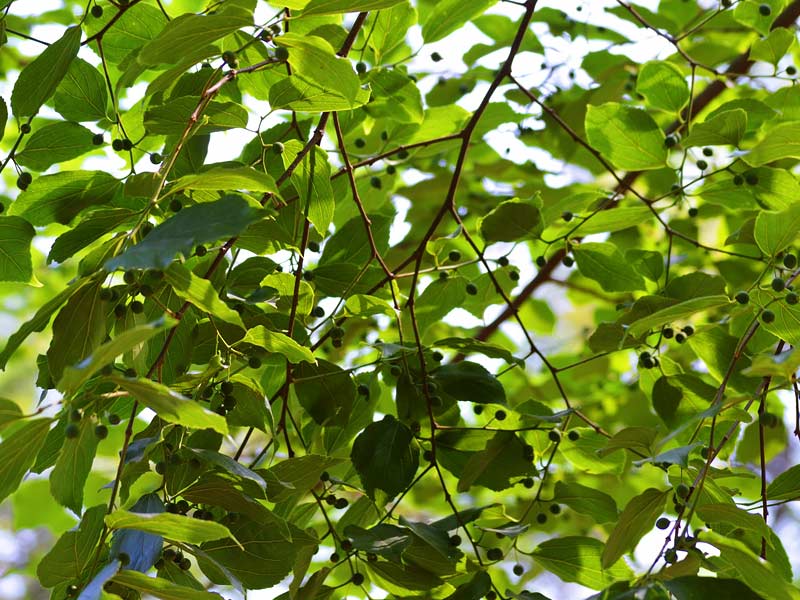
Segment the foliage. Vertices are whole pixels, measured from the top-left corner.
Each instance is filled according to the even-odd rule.
[[[227,0],[202,3],[185,0],[67,0],[57,9],[26,15],[23,1],[0,0],[5,90],[0,107],[1,171],[9,187],[0,199],[0,293],[14,326],[4,319],[0,411],[0,497],[11,509],[15,527],[50,531],[19,563],[33,597],[208,599],[240,597],[257,588],[283,599],[371,597],[459,599],[572,597],[619,598],[799,598],[792,557],[783,546],[800,497],[800,467],[791,465],[800,430],[797,345],[800,341],[796,245],[800,222],[800,88],[795,83],[797,0],[660,0],[649,5],[576,3],[562,12],[534,0]],[[587,52],[561,61],[566,43]]]

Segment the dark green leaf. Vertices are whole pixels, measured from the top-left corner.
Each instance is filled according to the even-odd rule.
[[[202,203],[188,207],[156,227],[145,239],[111,260],[106,265],[107,270],[138,268],[166,268],[179,252],[189,256],[198,245],[233,236],[241,232],[249,225],[262,217],[261,212],[239,196],[228,195],[214,202]]]
[[[23,478],[34,462],[37,454],[44,442],[52,421],[44,418],[28,421],[3,439],[0,443],[0,502],[18,488]]]
[[[31,281],[33,274],[30,247],[35,231],[31,224],[23,218],[17,217],[0,217],[0,281],[22,282],[27,283]]]
[[[500,203],[479,222],[480,233],[486,242],[515,241],[536,239],[541,235],[543,228],[542,217],[538,207],[532,203],[515,199]]]
[[[317,363],[301,362],[294,367],[294,390],[301,405],[316,422],[321,425],[346,425],[357,395],[356,388],[349,374],[333,363],[318,359]]]
[[[353,445],[351,457],[354,467],[359,475],[365,490],[370,497],[375,497],[376,490],[381,490],[391,499],[406,488],[414,478],[419,465],[419,450],[412,433],[408,427],[388,414],[382,420],[370,424],[356,439]]]
[[[94,460],[97,447],[98,439],[94,432],[95,424],[90,418],[84,418],[80,424],[80,432],[78,437],[66,439],[60,453],[50,477],[50,491],[54,498],[62,505],[67,507],[76,514],[80,514],[83,504],[84,488]]]
[[[609,568],[603,568],[601,564],[601,556],[604,546],[600,541],[594,538],[569,536],[551,539],[542,543],[533,550],[532,557],[538,564],[552,572],[565,581],[578,583],[592,589],[601,590],[617,580],[628,580],[631,574],[630,569],[622,561]]]
[[[53,587],[79,580],[83,577],[93,558],[96,546],[103,530],[103,519],[107,509],[107,505],[98,505],[89,509],[83,514],[80,524],[74,529],[63,534],[41,561],[37,567],[36,573],[41,583],[46,587]]]
[[[444,365],[436,370],[433,374],[433,378],[439,384],[441,391],[457,400],[478,403],[486,403],[505,404],[506,400],[505,392],[501,383],[481,365],[468,361],[462,361],[457,363]]]

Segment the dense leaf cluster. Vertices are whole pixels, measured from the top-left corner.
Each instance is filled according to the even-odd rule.
[[[54,599],[233,598],[264,588],[280,599],[407,597],[452,599],[577,597],[616,598],[799,598],[784,532],[800,495],[800,467],[790,463],[800,434],[798,263],[795,244],[800,228],[800,88],[796,84],[798,0],[659,0],[656,10],[624,2],[575,4],[565,13],[529,0],[224,0],[92,0],[31,16],[20,1],[0,0],[0,61],[10,93],[0,100],[0,171],[9,188],[0,198],[0,295],[17,324],[4,328],[0,367],[6,370],[0,401],[0,498],[11,505],[15,528],[46,527],[53,535],[22,560],[32,596],[46,588]],[[553,60],[559,47],[589,40],[585,55]],[[662,52],[627,51],[634,42]],[[565,587],[541,587],[554,574]],[[34,378],[41,397],[29,402]]]

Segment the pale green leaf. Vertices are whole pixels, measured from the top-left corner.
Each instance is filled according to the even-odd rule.
[[[0,502],[18,488],[24,476],[32,466],[50,428],[51,419],[35,419],[23,424],[0,442]]]
[[[738,108],[720,113],[710,117],[703,122],[693,126],[690,134],[682,142],[684,147],[726,145],[738,146],[747,129],[748,117],[745,110]]]
[[[304,361],[310,363],[316,363],[314,356],[310,349],[301,345],[291,338],[279,332],[272,331],[261,325],[259,325],[248,330],[246,336],[238,343],[247,344],[251,344],[267,350],[268,352],[280,354],[292,363],[298,363]]]
[[[67,507],[76,514],[80,514],[82,510],[85,484],[91,470],[99,440],[94,432],[95,424],[90,418],[84,418],[79,425],[79,435],[75,438],[66,438],[54,468],[49,478],[51,495],[62,505]]]
[[[603,568],[601,561],[601,554],[605,544],[594,538],[586,537],[568,536],[548,540],[542,543],[533,550],[531,556],[538,564],[567,582],[574,582],[596,590],[603,589],[616,581],[629,579],[633,574],[624,562],[620,562],[609,568]]]
[[[456,31],[468,21],[480,15],[490,7],[495,4],[497,0],[475,0],[467,3],[461,0],[444,0],[436,3],[434,8],[429,14],[422,28],[423,39],[428,44],[439,40]]]
[[[800,121],[790,121],[792,122],[781,123],[766,131],[763,139],[746,154],[741,157],[745,162],[752,166],[760,166],[784,158],[800,158]]]
[[[29,138],[24,148],[16,154],[16,161],[22,165],[37,171],[42,171],[54,164],[72,159],[84,154],[93,148],[92,139],[93,133],[84,127],[75,123],[67,122],[57,122],[35,130]]]
[[[214,521],[201,520],[188,516],[164,512],[156,513],[143,513],[117,510],[105,516],[105,523],[111,530],[126,529],[131,529],[161,536],[170,540],[195,544],[218,539],[232,537],[231,533],[225,525]]]
[[[203,590],[198,590],[177,584],[165,579],[154,577],[135,571],[124,569],[113,576],[113,581],[124,586],[163,600],[222,600],[221,595]]]
[[[636,170],[659,169],[666,165],[667,151],[664,141],[664,135],[652,117],[643,110],[612,102],[598,106],[590,105],[587,110],[585,121],[586,135],[591,146],[613,165],[619,169]]]
[[[697,313],[715,309],[730,305],[731,301],[727,296],[721,295],[694,298],[657,311],[646,317],[636,320],[630,325],[629,334],[636,338],[652,329],[689,317]]]
[[[157,413],[164,420],[192,428],[201,429],[212,429],[222,434],[228,434],[227,423],[223,417],[201,406],[196,402],[177,393],[166,386],[146,379],[131,379],[115,376],[108,379],[131,394],[138,402]]]
[[[581,274],[598,282],[605,291],[631,291],[645,289],[644,279],[631,265],[619,249],[613,244],[601,242],[586,242],[574,247],[573,253]]]
[[[642,65],[639,71],[636,87],[637,91],[644,96],[649,105],[668,112],[677,112],[685,106],[690,96],[689,86],[680,70],[671,63],[664,61],[651,61]]]
[[[220,299],[219,294],[210,281],[197,276],[184,266],[173,262],[164,272],[165,278],[178,296],[190,302],[207,313],[213,318],[217,318],[246,329],[240,315]]]
[[[760,249],[768,256],[772,256],[789,246],[798,235],[800,224],[800,205],[796,204],[782,211],[762,211],[757,215],[754,231],[754,237]]]
[[[303,16],[354,12],[371,11],[389,8],[407,0],[311,0],[303,10]]]

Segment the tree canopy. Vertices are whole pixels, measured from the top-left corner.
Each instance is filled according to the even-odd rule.
[[[7,535],[34,530],[9,567],[24,597],[83,600],[265,598],[296,600],[390,597],[458,600],[800,598],[797,536],[800,438],[798,235],[800,231],[800,87],[796,82],[798,0],[669,0],[547,3],[543,0],[66,0],[45,4],[0,0],[0,170],[5,187],[0,195],[0,348],[0,492]]]

